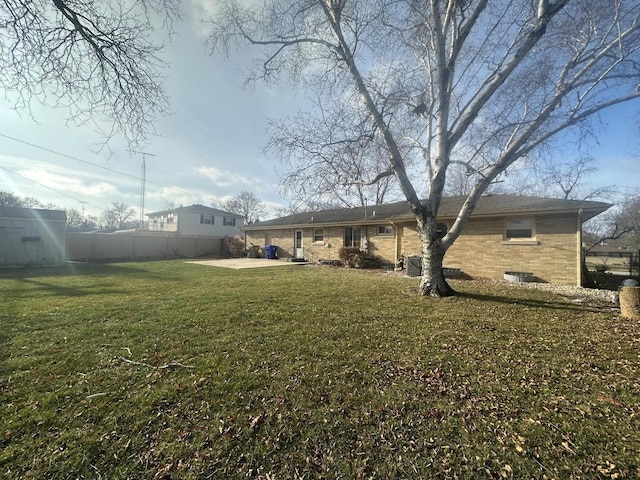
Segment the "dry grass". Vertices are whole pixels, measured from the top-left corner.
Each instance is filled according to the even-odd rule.
[[[513,478],[640,478],[639,404],[639,324],[618,318],[615,313],[579,306],[547,293],[466,282],[453,283],[462,295],[440,300],[418,297],[414,292],[417,281],[343,269],[299,267],[234,271],[173,262],[82,267],[78,270],[29,270],[1,273],[0,283],[0,475],[11,478]]]

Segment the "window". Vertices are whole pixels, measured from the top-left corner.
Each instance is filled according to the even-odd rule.
[[[236,226],[236,218],[234,217],[223,217],[223,225],[226,226]]]
[[[212,215],[207,215],[201,214],[200,217],[200,224],[213,225],[215,224],[215,217]]]
[[[377,235],[382,236],[392,236],[394,232],[393,227],[392,225],[379,225],[377,228]]]
[[[361,231],[360,227],[345,227],[344,246],[347,247],[360,247],[361,237]]]
[[[532,219],[510,219],[505,222],[505,240],[530,239],[534,238],[534,223]]]
[[[168,214],[167,217],[167,224],[172,224],[174,220],[174,214]]]
[[[320,228],[315,228],[314,231],[313,242],[324,242],[324,229]]]

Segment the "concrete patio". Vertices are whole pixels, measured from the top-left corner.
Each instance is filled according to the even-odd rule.
[[[193,261],[184,262],[208,266],[235,269],[248,269],[253,268],[276,267],[285,266],[304,265],[310,262],[293,262],[289,261],[260,258],[249,258],[244,257],[240,258],[220,259]]]

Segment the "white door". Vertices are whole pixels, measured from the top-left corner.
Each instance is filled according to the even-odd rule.
[[[294,242],[294,257],[297,258],[304,258],[303,247],[303,231],[301,230],[297,230],[295,231]]]

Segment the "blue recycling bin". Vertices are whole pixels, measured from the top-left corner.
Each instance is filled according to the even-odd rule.
[[[274,245],[266,245],[265,248],[267,259],[277,259],[277,254],[278,246]]]

